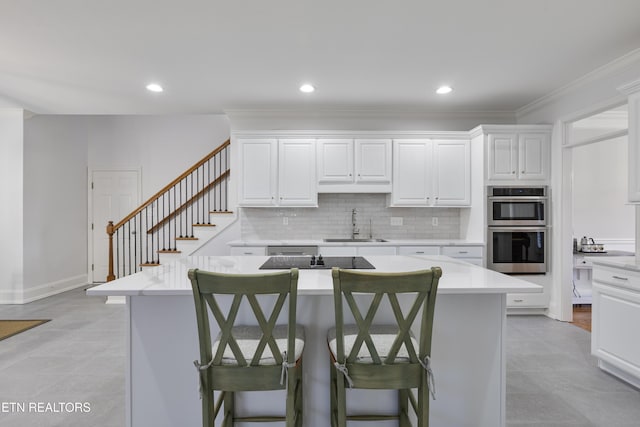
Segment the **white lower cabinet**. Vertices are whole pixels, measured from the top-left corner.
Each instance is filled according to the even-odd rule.
[[[598,360],[598,367],[628,382],[636,387],[640,387],[640,340],[638,336],[637,326],[640,322],[640,272],[600,266],[594,263],[593,272],[592,333],[591,352]]]
[[[353,246],[319,246],[317,252],[323,256],[357,256],[357,247]]]

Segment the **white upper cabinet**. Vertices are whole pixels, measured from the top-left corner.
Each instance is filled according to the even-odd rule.
[[[239,153],[241,160],[241,170],[239,182],[240,196],[240,203],[244,206],[277,206],[277,163],[278,159],[277,150],[277,139],[247,139],[245,140],[238,140]]]
[[[281,206],[317,206],[316,171],[316,164],[315,141],[312,139],[293,139],[289,140],[279,140],[278,191],[279,196],[278,203]]]
[[[350,138],[340,139],[319,138],[317,142],[318,191],[328,193],[353,192],[391,192],[391,139],[354,139]]]
[[[391,196],[391,206],[469,206],[471,202],[471,184],[470,140],[465,140],[394,139],[393,150],[393,190]]]
[[[353,182],[354,163],[353,156],[353,139],[319,139],[317,143],[318,154],[317,158],[318,164],[318,181],[320,184],[325,183],[330,183],[334,184],[339,183],[348,184]]]
[[[391,206],[425,206],[429,205],[432,194],[432,144],[431,140],[415,140],[407,139],[405,140],[395,140],[393,144],[393,189],[391,195]]]
[[[389,184],[391,180],[392,158],[391,160],[392,145],[391,140],[385,139],[371,139],[367,140],[361,139],[355,139],[355,178],[356,182],[371,183],[384,183]]]
[[[544,181],[549,179],[549,164],[550,134],[547,130],[543,132],[523,132],[489,133],[487,149],[488,181]]]
[[[239,183],[241,206],[263,207],[282,206],[317,206],[315,141],[311,139],[268,139],[239,139],[238,143],[241,162],[241,167]]]
[[[433,140],[433,147],[434,191],[434,205],[439,206],[469,206],[471,203],[471,171],[470,140]]]
[[[630,202],[640,202],[640,108],[640,79],[620,88],[620,90],[628,96],[628,151],[629,155],[628,174],[628,198]]]

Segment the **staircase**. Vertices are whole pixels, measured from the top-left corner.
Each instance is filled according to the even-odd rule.
[[[177,258],[191,255],[236,220],[236,215],[228,209],[228,180],[230,173],[230,141],[228,140],[187,170],[135,210],[115,225],[111,220],[106,227],[109,238],[109,270],[107,282],[141,271],[145,267],[157,266]]]

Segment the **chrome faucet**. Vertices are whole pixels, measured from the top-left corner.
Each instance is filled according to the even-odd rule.
[[[357,227],[357,221],[356,214],[357,216],[357,211],[354,207],[352,210],[351,216],[352,226],[352,234],[351,238],[354,239],[359,235],[359,230]]]

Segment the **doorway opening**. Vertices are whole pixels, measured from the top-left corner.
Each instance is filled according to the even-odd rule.
[[[564,133],[562,151],[562,219],[561,270],[562,286],[560,298],[561,320],[571,321],[575,313],[573,305],[585,308],[591,304],[591,267],[590,256],[625,255],[635,247],[635,208],[627,203],[628,114],[626,103],[617,102],[573,117],[562,122]]]

